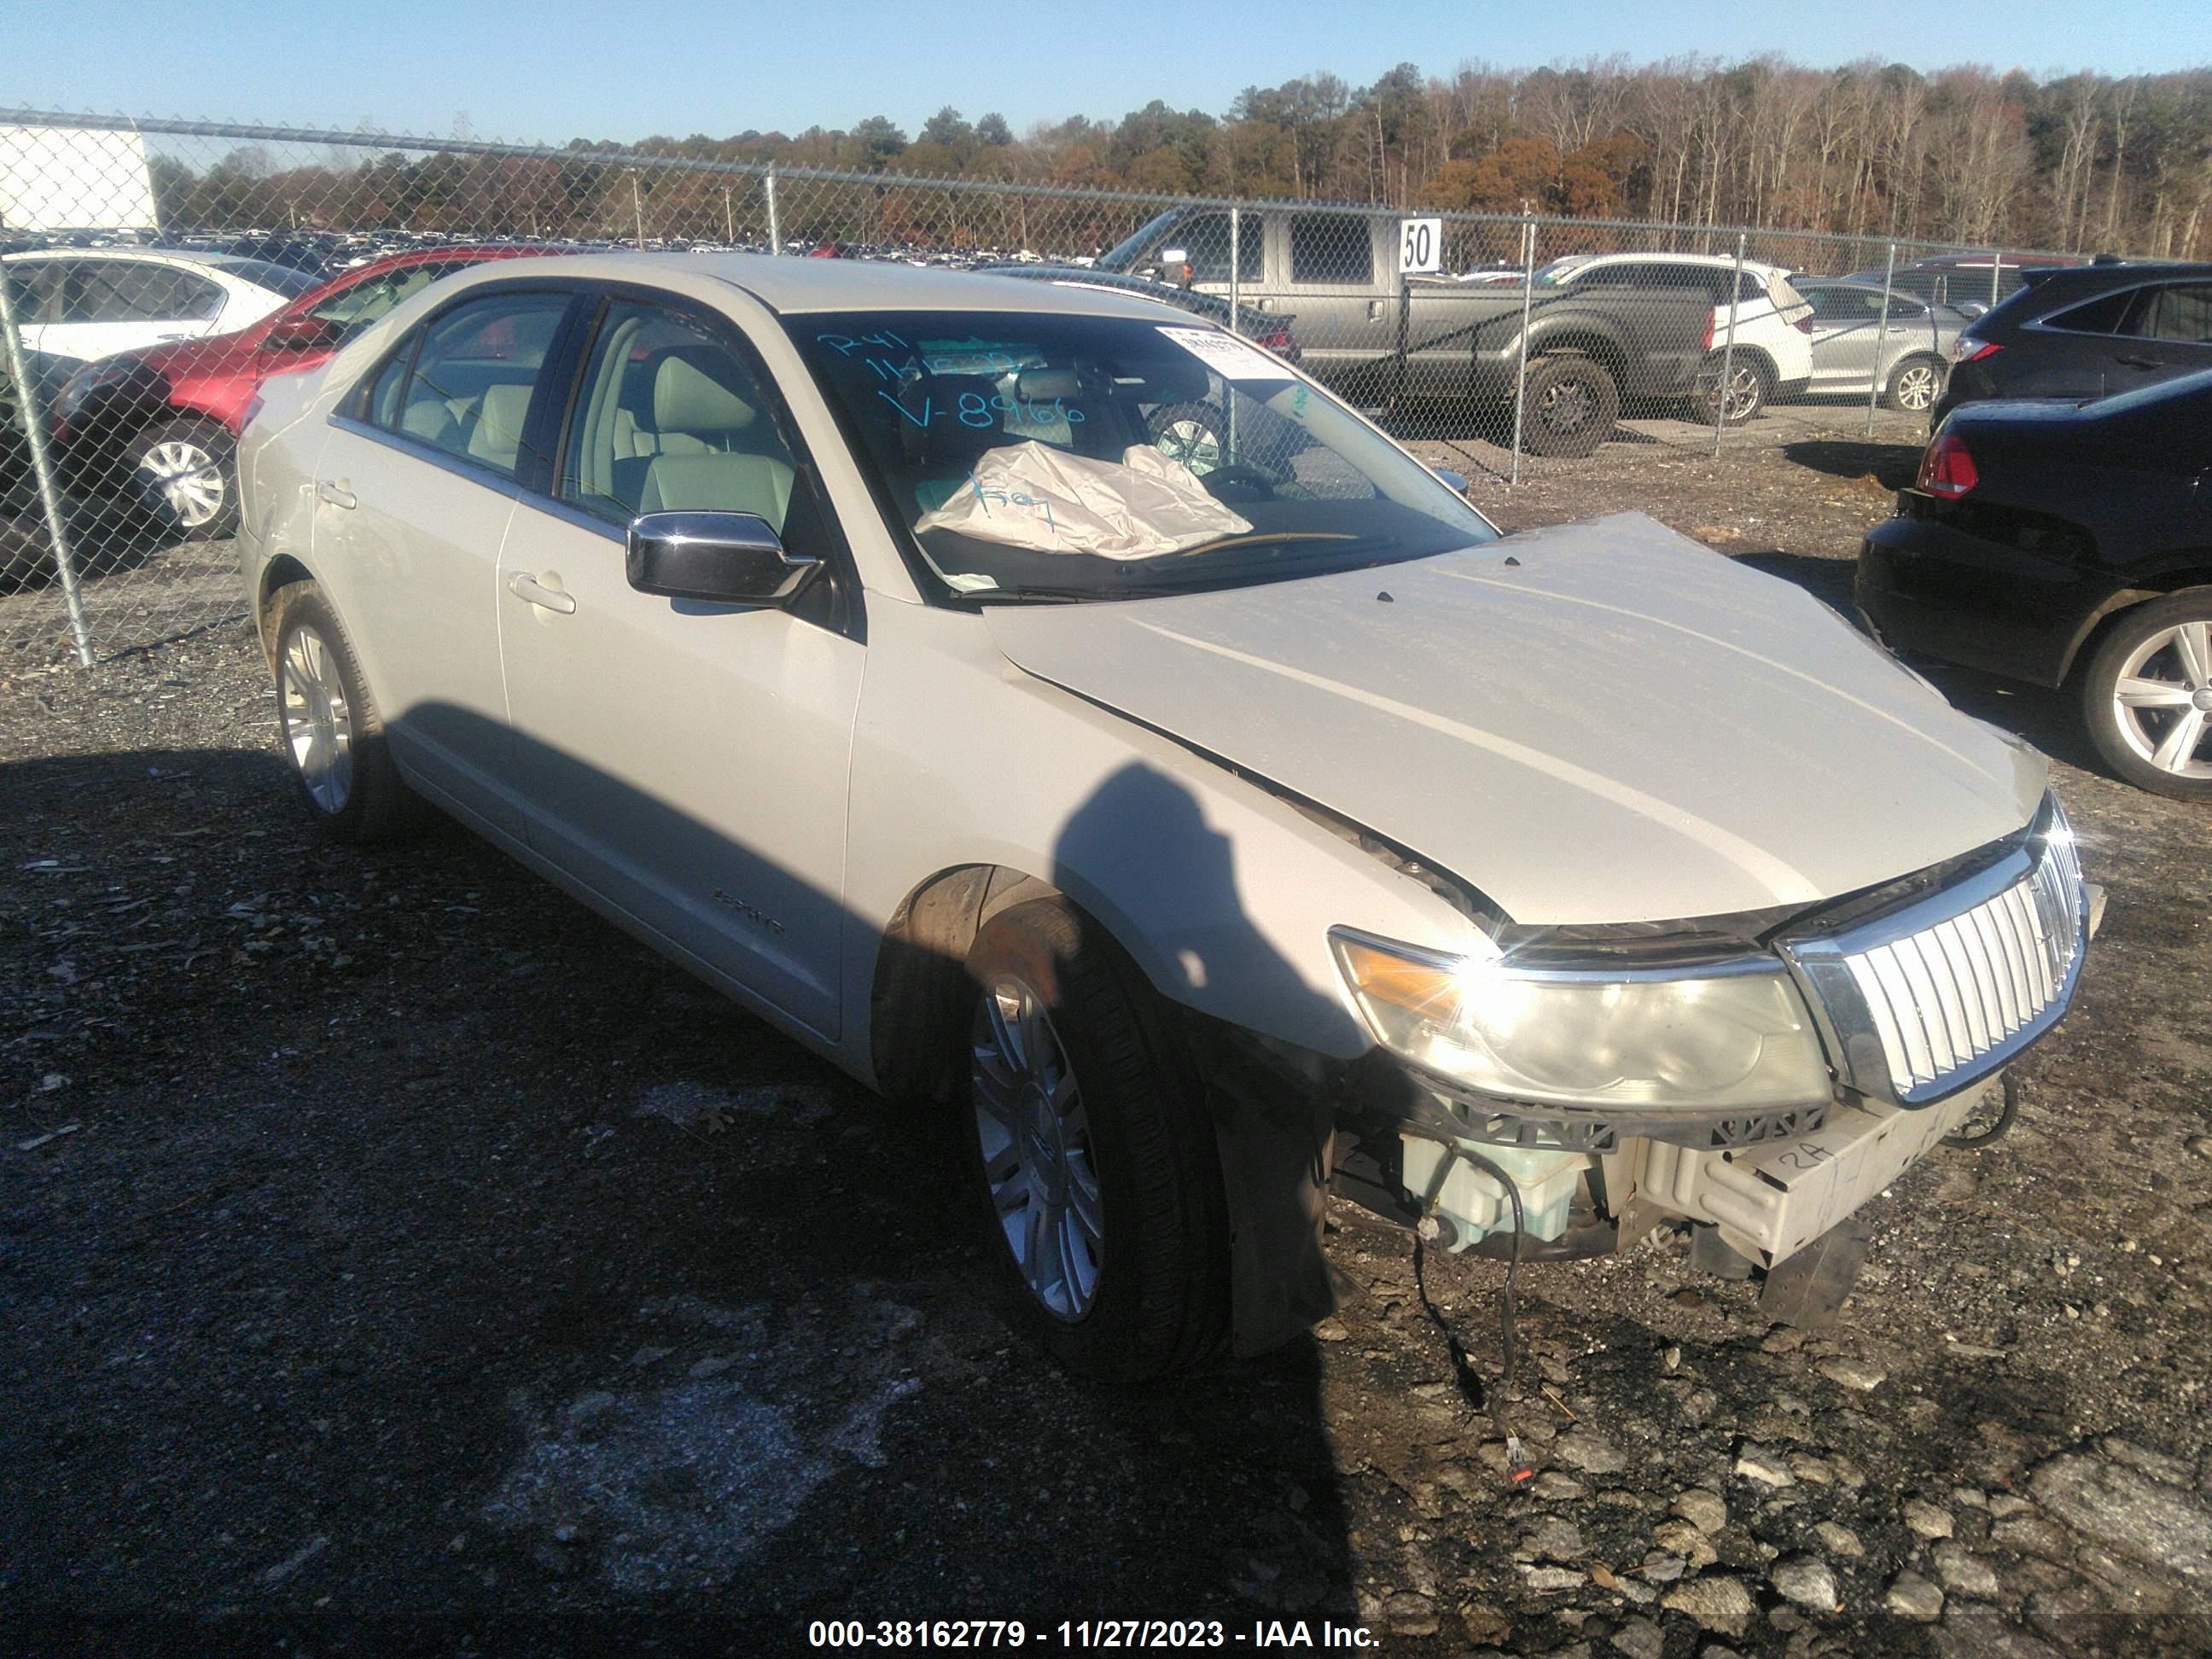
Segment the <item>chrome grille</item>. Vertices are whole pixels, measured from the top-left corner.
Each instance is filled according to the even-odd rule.
[[[2054,799],[2027,842],[1972,878],[1830,935],[1785,941],[1784,951],[1818,1001],[1841,1051],[1840,1070],[1858,1091],[1914,1105],[1948,1095],[1996,1068],[2057,1021],[2070,1000],[2087,939],[2087,898],[2071,832]]]

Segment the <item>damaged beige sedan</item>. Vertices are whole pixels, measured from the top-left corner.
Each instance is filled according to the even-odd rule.
[[[1286,363],[1177,313],[1109,294],[869,264],[726,257],[603,256],[489,267],[434,284],[313,373],[270,380],[241,448],[243,575],[268,645],[301,799],[334,837],[368,840],[437,807],[875,1089],[942,1115],[971,1166],[971,1203],[1018,1316],[1069,1364],[1129,1380],[1283,1341],[1329,1309],[1321,1200],[1334,1190],[1451,1249],[1531,1259],[1609,1251],[1657,1224],[1692,1228],[1705,1266],[1764,1276],[1777,1316],[1817,1319],[1848,1291],[1863,1242],[1852,1212],[1976,1112],[2009,1062],[2065,1012],[2083,963],[2093,896],[2038,757],[1945,702],[1814,599],[1632,515],[1504,538],[1455,489]]]

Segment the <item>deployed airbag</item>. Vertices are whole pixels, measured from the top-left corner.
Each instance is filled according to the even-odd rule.
[[[1072,553],[1133,561],[1176,552],[1251,531],[1251,524],[1213,498],[1188,468],[1147,445],[1129,447],[1119,463],[1079,456],[1032,441],[987,451],[943,505],[916,520],[915,531],[949,530],[968,538],[1048,553]]]

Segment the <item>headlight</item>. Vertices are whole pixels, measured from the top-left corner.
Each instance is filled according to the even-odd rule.
[[[1331,938],[1352,995],[1379,1042],[1413,1063],[1486,1094],[1527,1102],[1628,1109],[1764,1109],[1814,1103],[1832,1097],[1832,1081],[1806,1011],[1781,964],[1571,969],[1518,968],[1500,954],[1451,957],[1337,928]]]

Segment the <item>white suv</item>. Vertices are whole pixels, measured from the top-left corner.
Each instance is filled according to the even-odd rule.
[[[1538,271],[1538,280],[1557,284],[1622,285],[1641,289],[1704,289],[1712,295],[1713,309],[1706,335],[1707,367],[1699,381],[1699,402],[1708,420],[1713,416],[1725,357],[1730,381],[1726,416],[1730,424],[1751,419],[1775,398],[1791,398],[1804,393],[1813,373],[1811,306],[1791,285],[1785,268],[1745,261],[1735,302],[1729,305],[1727,288],[1736,267],[1733,258],[1685,253],[1623,253],[1565,256]],[[1728,349],[1731,310],[1735,314],[1733,352]]]

